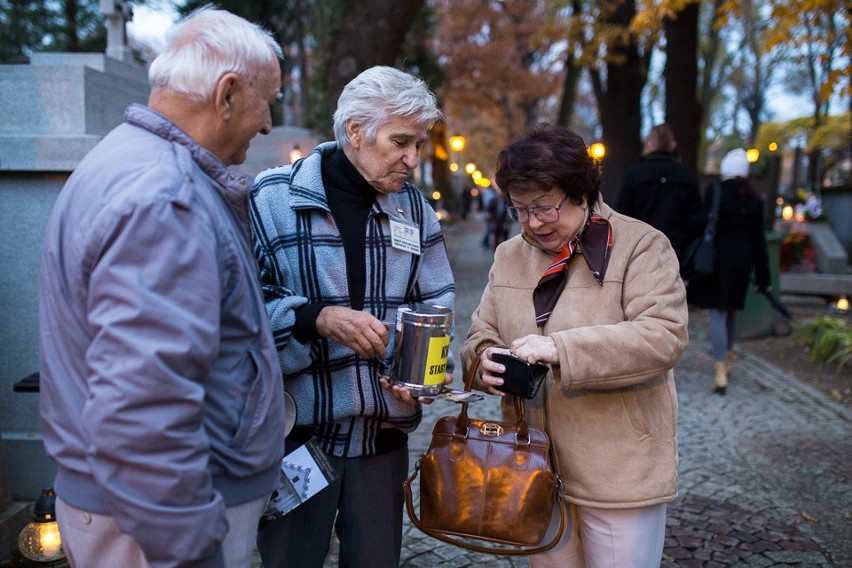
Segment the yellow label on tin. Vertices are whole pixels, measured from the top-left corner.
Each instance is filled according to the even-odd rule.
[[[449,336],[430,338],[427,356],[426,366],[423,384],[430,385],[443,384],[446,373],[450,340]]]

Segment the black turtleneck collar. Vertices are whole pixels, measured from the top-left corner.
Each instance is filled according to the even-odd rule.
[[[324,184],[327,189],[331,187],[344,193],[359,196],[363,198],[369,198],[370,202],[374,200],[378,193],[358,171],[345,154],[341,148],[336,148],[333,152],[322,160],[322,173]]]
[[[346,156],[342,149],[338,148],[322,160],[322,174],[327,200],[342,241],[346,261],[350,306],[357,310],[363,309],[366,286],[366,229],[370,211],[378,193],[357,170]]]

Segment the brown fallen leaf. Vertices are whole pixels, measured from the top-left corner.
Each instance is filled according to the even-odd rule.
[[[814,523],[818,522],[818,519],[814,517],[807,512],[803,510],[800,514],[802,518],[810,522],[814,522]]]

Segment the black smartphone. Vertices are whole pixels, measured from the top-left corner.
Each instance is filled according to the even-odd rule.
[[[489,358],[505,366],[505,372],[499,375],[504,381],[503,385],[495,386],[500,391],[530,399],[535,397],[549,369],[547,365],[540,363],[531,364],[526,361],[511,354],[501,353],[493,353]]]

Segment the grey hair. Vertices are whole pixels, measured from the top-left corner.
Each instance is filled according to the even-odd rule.
[[[342,148],[350,143],[346,130],[346,125],[349,119],[362,126],[366,142],[371,144],[375,141],[378,130],[393,117],[411,117],[418,123],[426,123],[430,127],[444,115],[438,108],[436,98],[423,80],[412,75],[388,66],[375,66],[362,72],[345,86],[338,100],[337,108],[334,114],[333,131],[338,147]]]
[[[166,48],[151,64],[148,73],[151,88],[173,91],[199,102],[210,100],[219,79],[226,73],[233,72],[254,80],[264,66],[283,57],[281,48],[270,33],[259,26],[229,12],[212,8],[208,5],[193,12],[183,20],[170,28],[166,35]]]

